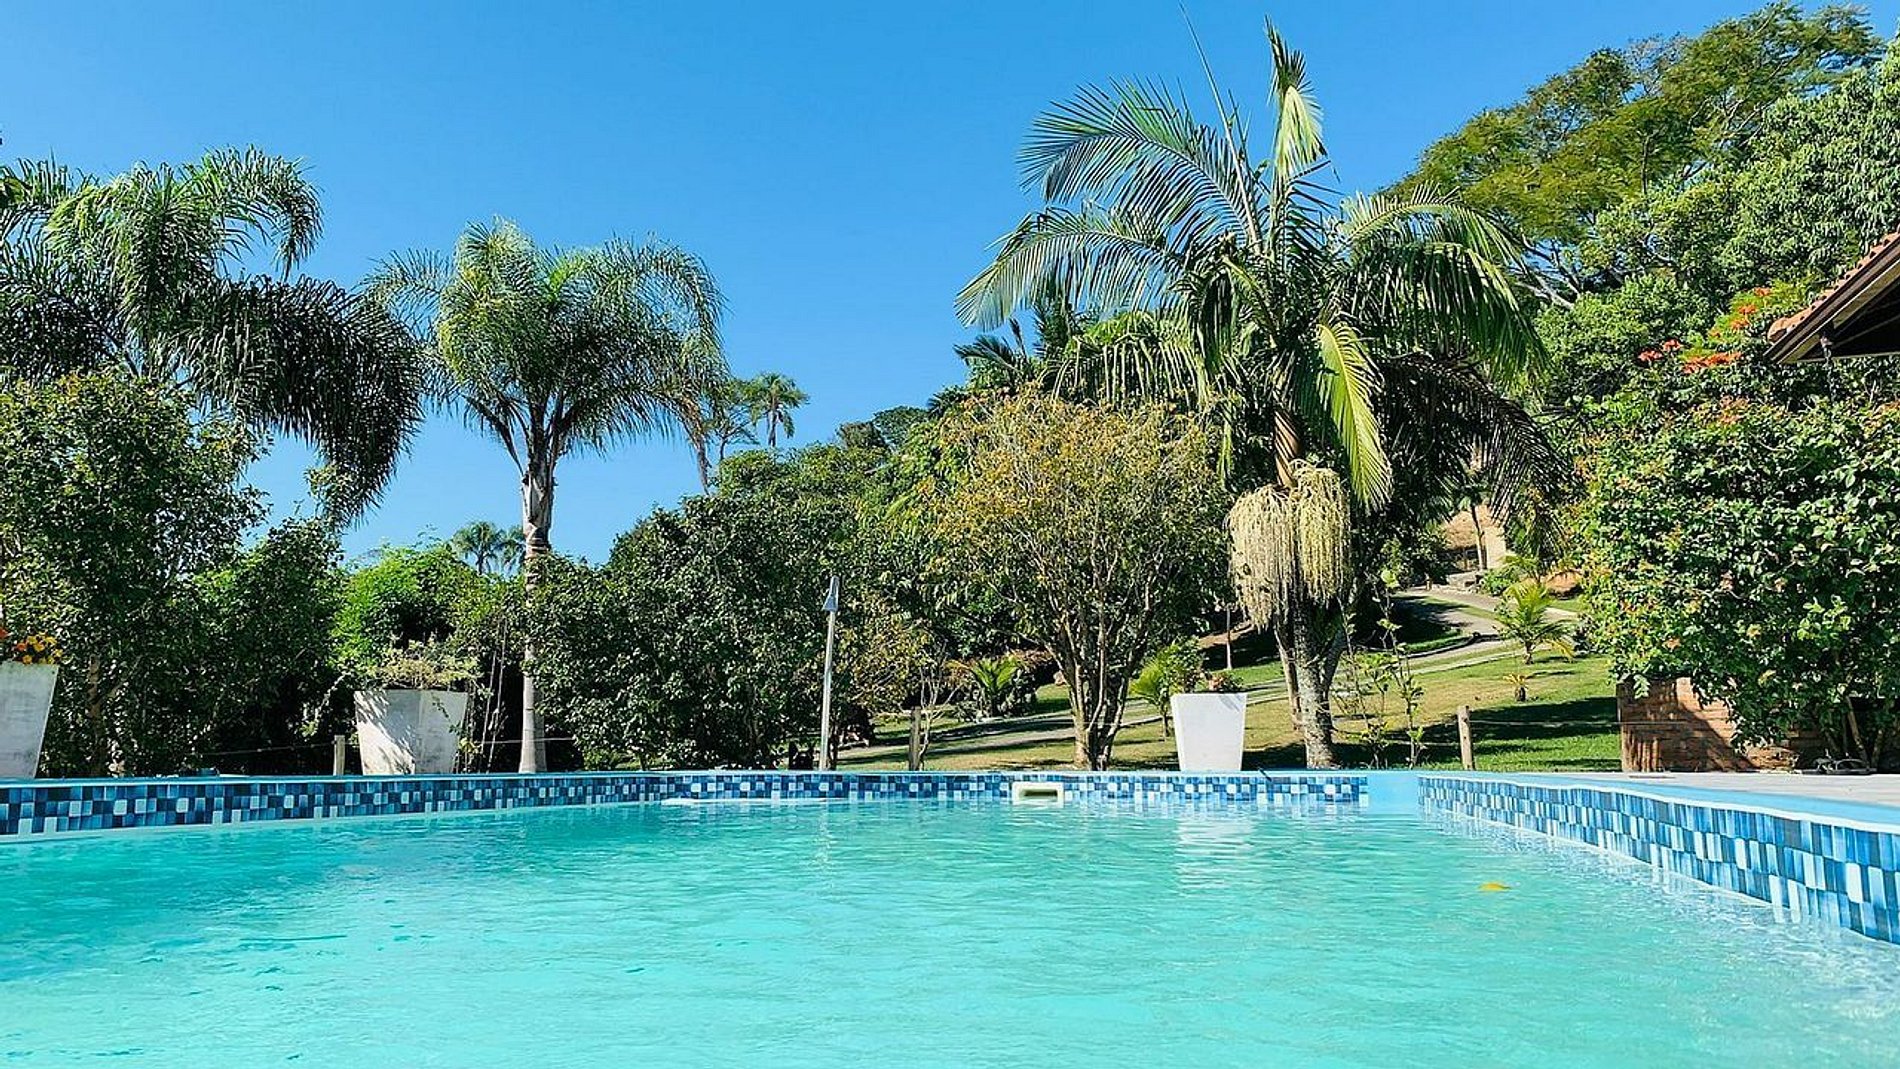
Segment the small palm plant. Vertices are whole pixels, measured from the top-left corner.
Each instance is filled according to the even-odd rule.
[[[1129,686],[1131,695],[1149,702],[1160,712],[1164,740],[1171,735],[1171,699],[1176,694],[1201,689],[1206,681],[1199,647],[1192,639],[1183,639],[1163,647],[1152,655]]]
[[[1567,658],[1574,655],[1569,625],[1550,616],[1555,598],[1539,578],[1529,577],[1512,584],[1502,596],[1496,615],[1502,635],[1522,647],[1525,665],[1533,663],[1535,653],[1540,649],[1550,649]],[[1519,701],[1524,700],[1523,688],[1520,684]]]
[[[979,716],[984,719],[992,719],[1005,715],[1014,703],[1019,687],[1018,679],[1022,672],[1022,664],[1016,657],[1006,655],[974,658],[966,661],[953,662],[951,666],[968,687],[978,707]]]

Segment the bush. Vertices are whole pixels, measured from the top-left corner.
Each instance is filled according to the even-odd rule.
[[[1800,730],[1822,733],[1835,751],[1875,763],[1888,756],[1899,717],[1892,694],[1900,693],[1900,482],[1900,406],[1865,407],[1829,401],[1794,406],[1730,396],[1671,413],[1640,397],[1624,401],[1624,432],[1607,441],[1592,485],[1592,642],[1610,654],[1619,672],[1646,679],[1688,676],[1704,696],[1728,702],[1744,738],[1767,742]]]
[[[69,377],[50,384],[17,382],[0,389],[0,455],[10,459],[0,499],[0,625],[52,632],[67,651],[41,761],[48,774],[169,773],[192,767],[206,750],[207,736],[224,711],[198,697],[197,688],[238,655],[225,628],[241,618],[206,602],[213,575],[237,562],[242,535],[261,515],[259,501],[238,480],[255,453],[251,437],[233,423],[194,420],[190,401],[174,387],[108,374]]]

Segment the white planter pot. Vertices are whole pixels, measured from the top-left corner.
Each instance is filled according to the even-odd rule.
[[[36,775],[47,720],[53,697],[59,669],[56,665],[28,665],[12,661],[0,662],[0,778],[30,778]]]
[[[355,716],[363,774],[374,775],[446,774],[453,771],[458,753],[460,733],[468,698],[465,693],[433,690],[388,689],[356,692],[354,696]]]
[[[1183,771],[1208,772],[1240,770],[1244,748],[1246,713],[1246,695],[1242,693],[1187,693],[1174,695],[1170,700],[1179,768]]]

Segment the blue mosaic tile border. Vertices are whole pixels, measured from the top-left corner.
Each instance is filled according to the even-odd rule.
[[[1365,777],[1348,775],[1109,773],[832,773],[758,772],[589,773],[572,775],[45,781],[0,782],[0,836],[33,836],[107,832],[122,829],[212,825],[538,807],[662,802],[672,800],[1007,801],[1014,782],[1060,782],[1075,800],[1126,803],[1186,803],[1261,806],[1305,811],[1362,807],[1367,801]]]
[[[1845,820],[1644,794],[1598,786],[1573,786],[1429,775],[1420,777],[1420,798],[1423,808],[1484,820],[1581,843],[1647,863],[1657,869],[1766,902],[1794,917],[1826,920],[1883,941],[1900,943],[1900,888],[1895,885],[1900,865],[1900,829],[1861,826]]]

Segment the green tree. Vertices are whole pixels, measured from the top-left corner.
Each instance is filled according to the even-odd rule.
[[[314,520],[292,520],[267,532],[227,565],[198,577],[192,600],[178,618],[191,621],[201,642],[188,663],[188,684],[171,698],[169,724],[193,726],[193,755],[222,769],[254,773],[305,774],[327,766],[331,736],[351,729],[347,698],[337,686],[339,675],[331,633],[342,602],[337,533],[331,523]]]
[[[947,429],[948,479],[934,503],[934,529],[943,549],[940,565],[948,576],[979,585],[1011,610],[1022,637],[1051,652],[1069,687],[1078,768],[1106,769],[1122,719],[1127,683],[1164,635],[1177,634],[1210,588],[1220,550],[1218,523],[1225,498],[1208,460],[1210,444],[1198,428],[1157,405],[1134,409],[1082,407],[1031,392],[1000,399],[980,410],[967,410]]]
[[[702,383],[687,383],[683,393],[671,400],[676,419],[693,451],[702,492],[711,491],[715,473],[724,462],[729,449],[736,443],[756,441],[751,423],[747,381],[727,374],[713,377]]]
[[[763,425],[767,447],[776,450],[780,433],[789,439],[796,432],[791,413],[808,402],[809,396],[787,376],[774,372],[767,372],[743,382],[742,397],[750,418],[755,425]]]
[[[1751,139],[1773,128],[1770,107],[1791,94],[1812,94],[1872,61],[1881,46],[1862,9],[1832,4],[1807,14],[1794,2],[1779,0],[1752,13],[1718,23],[1694,37],[1651,38],[1592,53],[1579,64],[1532,88],[1520,102],[1484,111],[1429,147],[1401,189],[1463,189],[1470,204],[1509,220],[1551,255],[1550,266],[1565,268],[1562,251],[1585,238],[1596,213],[1677,186],[1705,168],[1748,152]]]
[[[411,323],[430,355],[434,391],[505,448],[520,472],[524,543],[522,569],[531,598],[549,552],[558,462],[571,452],[612,447],[626,440],[677,425],[677,398],[702,391],[726,373],[717,345],[721,300],[712,276],[699,259],[671,245],[612,243],[588,250],[541,249],[514,224],[472,225],[464,232],[451,259],[415,252],[387,261],[370,280],[370,291]],[[545,765],[545,746],[534,695],[532,643],[523,678],[521,772],[539,772]]]
[[[1278,640],[1312,765],[1331,766],[1330,679],[1343,649],[1352,516],[1441,504],[1451,484],[1464,479],[1474,455],[1501,511],[1531,474],[1551,470],[1542,435],[1500,388],[1519,381],[1540,356],[1527,297],[1511,277],[1524,248],[1508,229],[1454,197],[1427,189],[1335,201],[1313,183],[1326,162],[1303,60],[1269,28],[1275,109],[1268,154],[1256,161],[1239,111],[1223,102],[1214,123],[1197,121],[1185,102],[1163,90],[1135,83],[1088,89],[1036,120],[1021,160],[1048,203],[1003,240],[997,259],[964,289],[958,308],[967,321],[994,325],[1050,286],[1060,289],[1075,307],[1090,309],[1106,332],[1089,373],[1108,396],[1129,393],[1181,401],[1207,423],[1231,484],[1255,520],[1302,521],[1251,545],[1279,561],[1236,561],[1236,572],[1257,587],[1249,603]],[[1322,572],[1296,566],[1301,557],[1340,564]]]
[[[182,384],[195,400],[252,428],[285,433],[314,444],[328,464],[318,485],[327,504],[346,514],[373,502],[420,418],[420,368],[401,326],[381,309],[332,283],[294,274],[314,246],[322,219],[316,192],[297,163],[250,149],[215,151],[190,164],[137,167],[112,179],[92,180],[51,163],[27,161],[0,170],[0,374],[47,380],[60,374],[120,368],[156,381]],[[251,270],[267,254],[273,275]]]
[[[824,638],[821,597],[854,521],[849,501],[792,489],[785,466],[763,454],[761,462],[733,468],[715,493],[686,499],[677,510],[659,510],[617,540],[607,562],[596,568],[565,562],[550,568],[545,596],[532,608],[540,641],[535,667],[562,722],[573,730],[589,767],[770,767],[793,745],[816,736]],[[851,609],[847,622],[863,622]]]
[[[207,717],[201,709],[181,718],[178,697],[190,694],[194,662],[206,654],[207,627],[198,603],[200,578],[234,563],[241,534],[262,516],[257,496],[237,483],[255,452],[251,434],[227,420],[194,421],[191,399],[183,390],[111,373],[64,377],[50,384],[13,383],[0,391],[0,455],[9,458],[8,475],[0,484],[0,609],[10,630],[48,630],[61,640],[67,652],[44,757],[49,770],[64,774],[177,772],[201,749]]]
[[[1650,680],[1687,676],[1704,697],[1726,702],[1744,739],[1769,743],[1803,731],[1824,736],[1833,752],[1879,765],[1892,759],[1900,721],[1900,609],[1900,551],[1892,534],[1900,525],[1900,426],[1892,407],[1823,400],[1789,403],[1730,395],[1668,410],[1633,386],[1615,412],[1631,431],[1608,440],[1599,454],[1590,500],[1593,640],[1608,652],[1618,673]],[[1701,371],[1697,377],[1743,379],[1750,368]]]
[[[1658,351],[1691,344],[1715,320],[1753,317],[1755,334],[1773,319],[1803,305],[1815,287],[1850,265],[1900,220],[1900,143],[1892,135],[1900,121],[1900,54],[1891,50],[1874,67],[1851,70],[1823,92],[1794,92],[1770,107],[1759,131],[1686,181],[1656,185],[1648,195],[1596,213],[1576,254],[1592,285],[1569,306],[1550,306],[1540,314],[1539,333],[1548,341],[1552,362],[1538,402],[1566,443],[1586,464],[1613,398],[1630,381],[1650,381],[1650,363]],[[1810,376],[1757,366],[1755,375],[1783,385]]]

